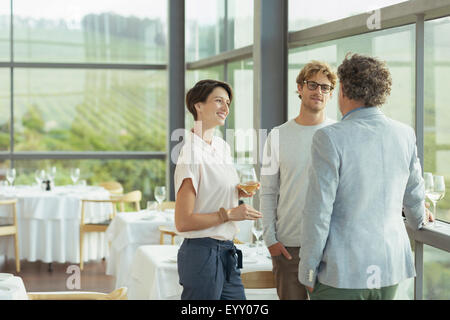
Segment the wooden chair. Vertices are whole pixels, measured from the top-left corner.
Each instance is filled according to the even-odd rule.
[[[99,183],[99,186],[101,186],[107,190],[112,194],[123,194],[124,189],[123,188],[122,184],[118,183],[120,182],[112,181],[109,181],[105,182]]]
[[[84,248],[84,234],[90,232],[105,232],[112,220],[116,214],[116,205],[118,201],[113,199],[107,200],[96,200],[82,199],[81,211],[80,234],[80,270],[83,270],[84,266],[83,256]],[[107,220],[96,223],[85,223],[85,208],[87,203],[112,203],[112,212]]]
[[[96,292],[80,292],[72,291],[50,292],[32,292],[28,293],[28,298],[31,300],[127,300],[127,287],[122,287],[115,290],[108,294],[104,293]]]
[[[254,271],[252,272],[241,273],[241,277],[244,288],[249,289],[257,289],[276,288],[275,277],[272,271]]]
[[[158,228],[160,232],[160,244],[164,244],[164,236],[167,235],[171,236],[171,244],[174,245],[175,243],[175,236],[177,235],[177,231],[173,228],[172,228],[165,226],[159,226]]]
[[[166,201],[168,202],[163,202],[161,205],[161,210],[163,211],[167,209],[175,209],[175,201]]]
[[[11,205],[13,210],[13,224],[3,224],[5,225],[0,224],[0,236],[7,236],[14,235],[15,258],[16,264],[16,270],[19,274],[20,270],[20,265],[19,246],[18,239],[17,216],[17,211],[16,209],[17,199],[10,199],[6,200],[0,200],[0,205]]]
[[[142,199],[142,192],[138,190],[135,190],[120,196],[115,195],[111,197],[111,198],[119,203],[120,211],[121,212],[125,212],[125,203],[130,203],[134,204],[134,208],[136,211],[140,211],[140,202]]]

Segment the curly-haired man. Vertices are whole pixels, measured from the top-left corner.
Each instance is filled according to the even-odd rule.
[[[299,281],[307,287],[311,299],[394,299],[399,282],[415,276],[414,262],[407,233],[402,216],[403,206],[407,222],[412,228],[419,229],[429,213],[424,207],[424,187],[420,163],[417,157],[415,135],[413,129],[384,115],[380,108],[390,93],[392,81],[390,73],[384,62],[372,57],[354,54],[347,56],[338,69],[339,87],[339,107],[343,116],[342,121],[315,131],[311,149],[311,166],[309,172],[309,182],[300,235],[301,240],[299,271]]]

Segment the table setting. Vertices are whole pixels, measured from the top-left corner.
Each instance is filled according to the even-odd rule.
[[[104,200],[109,199],[110,195],[108,191],[101,187],[95,186],[87,186],[83,183],[77,185],[53,186],[49,191],[37,184],[32,186],[24,185],[14,185],[0,185],[0,199],[6,199],[17,198],[17,216],[20,258],[33,262],[39,260],[46,263],[56,262],[63,263],[67,262],[79,263],[79,228],[81,216],[81,199],[93,199]],[[108,248],[103,233],[93,233],[87,235],[84,240],[86,249],[84,257],[85,261],[101,259],[106,256]],[[112,203],[88,203],[85,210],[86,216],[85,221],[94,223],[106,220],[112,211]],[[9,257],[14,257],[14,249],[13,242],[7,237],[1,237],[0,242],[0,252],[4,253]],[[12,219],[11,208],[0,208],[0,223],[11,223]]]

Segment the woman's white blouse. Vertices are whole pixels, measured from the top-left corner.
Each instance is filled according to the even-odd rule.
[[[210,145],[194,133],[190,132],[186,132],[184,145],[181,149],[177,163],[174,176],[175,195],[176,195],[184,180],[191,178],[196,194],[194,213],[209,213],[216,212],[222,207],[229,209],[236,207],[238,204],[238,193],[236,186],[239,182],[239,178],[233,163],[230,152],[230,147],[221,137],[214,136]],[[232,240],[239,229],[234,221],[230,221],[225,223],[215,226],[206,229],[179,233],[180,236],[187,238],[196,238],[209,237],[220,240]]]

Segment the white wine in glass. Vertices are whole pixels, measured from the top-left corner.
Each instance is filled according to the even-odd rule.
[[[239,188],[243,190],[249,195],[256,191],[257,188],[259,183],[256,174],[255,170],[252,166],[252,168],[247,168],[240,170],[240,181]]]

